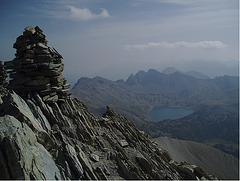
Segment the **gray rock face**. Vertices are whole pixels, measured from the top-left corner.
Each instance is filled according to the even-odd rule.
[[[44,147],[40,144],[37,141],[36,135],[34,133],[26,123],[22,123],[12,116],[6,115],[4,117],[0,117],[0,151],[1,179],[16,179],[20,180],[31,179],[37,179],[41,180],[50,179],[54,180],[58,178],[59,180],[61,177],[60,172],[54,161],[52,157]]]
[[[189,167],[171,163],[166,153],[160,150],[146,137],[128,120],[109,108],[102,118],[98,118],[89,112],[82,102],[75,99],[59,103],[54,103],[51,107],[42,101],[40,96],[36,94],[26,100],[23,99],[13,92],[8,95],[3,97],[3,102],[0,106],[1,113],[0,122],[0,166],[1,170],[0,175],[0,179],[102,179],[180,179],[189,178],[193,179],[200,178],[199,172],[189,172]],[[201,178],[211,178],[202,170]]]

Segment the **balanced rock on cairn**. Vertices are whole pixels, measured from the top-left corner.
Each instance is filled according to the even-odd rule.
[[[59,101],[64,101],[65,99],[69,99],[71,94],[69,93],[70,83],[69,85],[64,77],[63,78],[62,72],[64,68],[64,64],[62,62],[62,56],[53,48],[47,46],[47,40],[46,40],[42,30],[37,26],[34,28],[28,25],[22,35],[19,36],[13,46],[13,47],[17,49],[16,58],[11,61],[5,62],[5,66],[10,74],[10,80],[8,88],[15,91],[20,95],[24,96],[31,92],[37,92],[42,98],[44,102],[49,103],[53,103]]]

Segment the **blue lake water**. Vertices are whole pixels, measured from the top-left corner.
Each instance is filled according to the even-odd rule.
[[[160,121],[168,119],[174,120],[175,119],[181,118],[190,114],[194,112],[195,111],[184,109],[186,108],[177,107],[173,107],[161,106],[159,107],[155,107],[146,115],[150,116],[153,121]]]

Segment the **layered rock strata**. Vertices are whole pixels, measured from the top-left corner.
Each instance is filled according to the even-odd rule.
[[[216,178],[204,172],[201,168],[192,165],[173,162],[170,156],[164,151],[158,148],[128,120],[114,111],[108,108],[103,117],[97,118],[89,112],[84,104],[76,99],[69,99],[64,102],[51,104],[51,106],[43,102],[40,96],[36,93],[26,100],[23,99],[14,92],[10,92],[8,95],[3,97],[3,102],[0,106],[1,115],[0,120],[0,179],[17,179],[25,180],[34,179],[43,180],[48,179],[55,180],[60,179],[69,180],[83,179],[96,180],[137,179],[141,180],[150,179],[162,180],[171,179],[175,180],[184,179],[214,179]]]
[[[22,96],[26,96],[29,92],[37,92],[42,97],[43,101],[48,103],[52,103],[66,99],[69,99],[70,95],[69,90],[70,86],[65,79],[62,74],[64,68],[64,64],[62,62],[62,57],[55,49],[48,46],[47,43],[46,37],[41,29],[37,26],[34,28],[28,25],[22,35],[18,37],[13,47],[17,49],[16,55],[15,59],[11,61],[5,62],[5,66],[10,74],[11,81],[10,79],[9,89],[13,90]]]

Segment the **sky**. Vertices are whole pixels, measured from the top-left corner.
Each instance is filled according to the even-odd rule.
[[[186,71],[195,70],[200,71],[211,76],[227,74],[238,74],[239,46],[239,4],[238,0],[0,0],[0,59],[4,61],[13,60],[16,50],[12,47],[17,37],[22,34],[26,26],[39,26],[44,32],[48,41],[48,45],[54,47],[63,57],[63,61],[65,68],[63,73],[67,80],[73,85],[82,77],[88,77],[101,76],[112,80],[125,79],[132,73],[142,70],[146,71],[150,69],[162,70],[168,67],[174,67]]]

